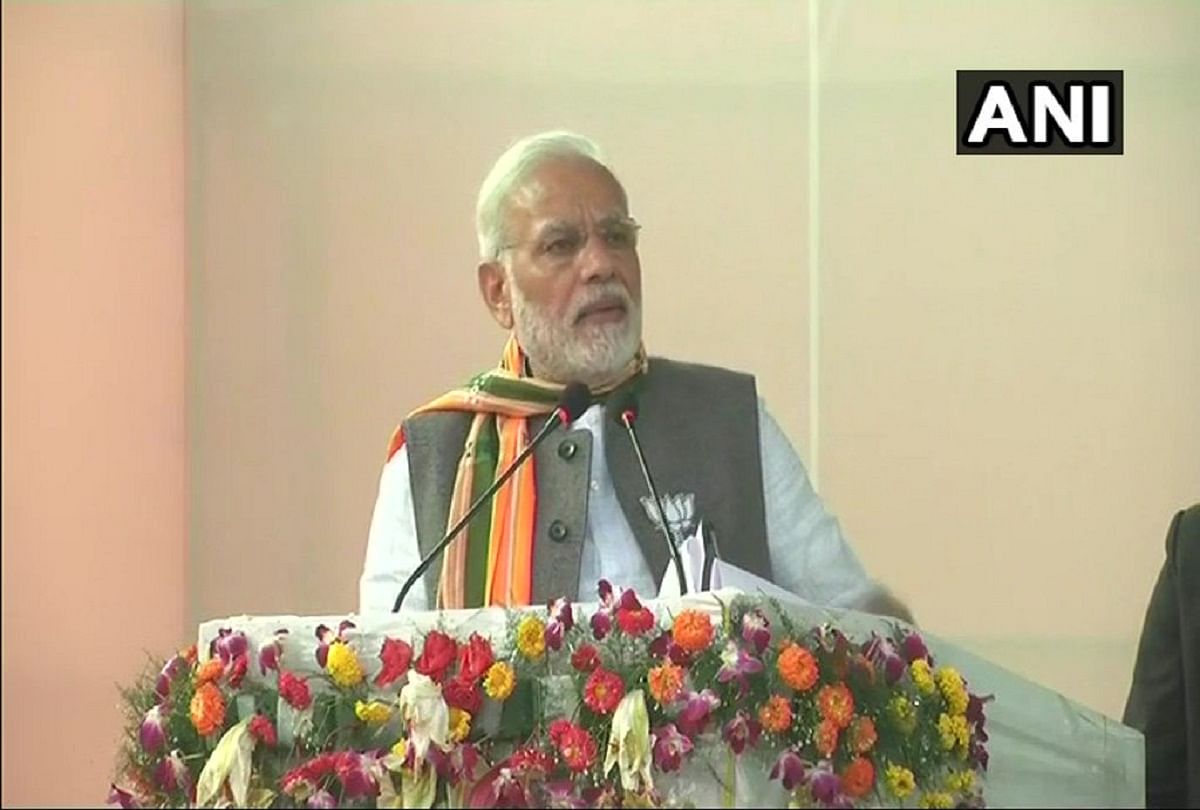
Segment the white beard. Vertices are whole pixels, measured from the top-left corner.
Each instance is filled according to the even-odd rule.
[[[572,305],[563,321],[557,321],[524,297],[516,283],[511,285],[515,334],[538,376],[561,383],[577,381],[592,385],[606,382],[619,374],[634,358],[641,344],[641,310],[618,281],[587,289]],[[575,318],[582,309],[605,296],[619,296],[626,304],[626,317],[623,321],[574,327]]]

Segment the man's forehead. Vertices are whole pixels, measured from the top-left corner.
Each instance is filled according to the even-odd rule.
[[[613,177],[603,168],[584,161],[552,161],[537,169],[511,198],[511,209],[538,223],[555,221],[578,222],[586,217],[597,220],[625,216],[627,212],[624,195]]]

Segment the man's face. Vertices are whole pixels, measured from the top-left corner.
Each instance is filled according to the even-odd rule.
[[[480,287],[494,316],[503,327],[514,329],[536,375],[563,383],[578,380],[595,386],[616,377],[636,354],[641,341],[641,311],[640,266],[637,250],[637,226],[628,216],[621,189],[607,171],[587,160],[562,158],[543,163],[509,201],[503,263],[489,262],[480,267]]]

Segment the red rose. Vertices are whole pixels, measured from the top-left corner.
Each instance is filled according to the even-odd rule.
[[[279,694],[289,705],[298,710],[304,710],[312,704],[312,698],[307,682],[297,677],[292,672],[282,672],[279,679]]]
[[[406,641],[390,638],[386,638],[383,643],[380,656],[383,665],[381,670],[374,680],[375,686],[386,687],[405,675],[411,662],[413,652],[411,647]]]
[[[458,678],[473,682],[482,678],[494,661],[494,655],[490,641],[482,637],[477,633],[473,633],[468,642],[459,649],[458,654],[459,671]]]
[[[447,670],[455,661],[457,650],[457,644],[454,639],[439,631],[434,630],[426,637],[422,654],[415,667],[418,672],[439,683],[443,680]]]
[[[592,644],[585,644],[577,649],[571,656],[571,665],[578,671],[584,673],[589,673],[596,669],[600,664],[600,658],[597,649]]]
[[[443,696],[447,705],[461,709],[473,716],[477,714],[482,704],[482,694],[477,684],[457,677],[443,687]]]

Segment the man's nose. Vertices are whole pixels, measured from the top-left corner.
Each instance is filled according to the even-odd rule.
[[[605,281],[617,274],[617,261],[616,251],[610,248],[600,236],[593,233],[587,240],[579,255],[579,268],[581,279],[586,282],[593,281]]]

